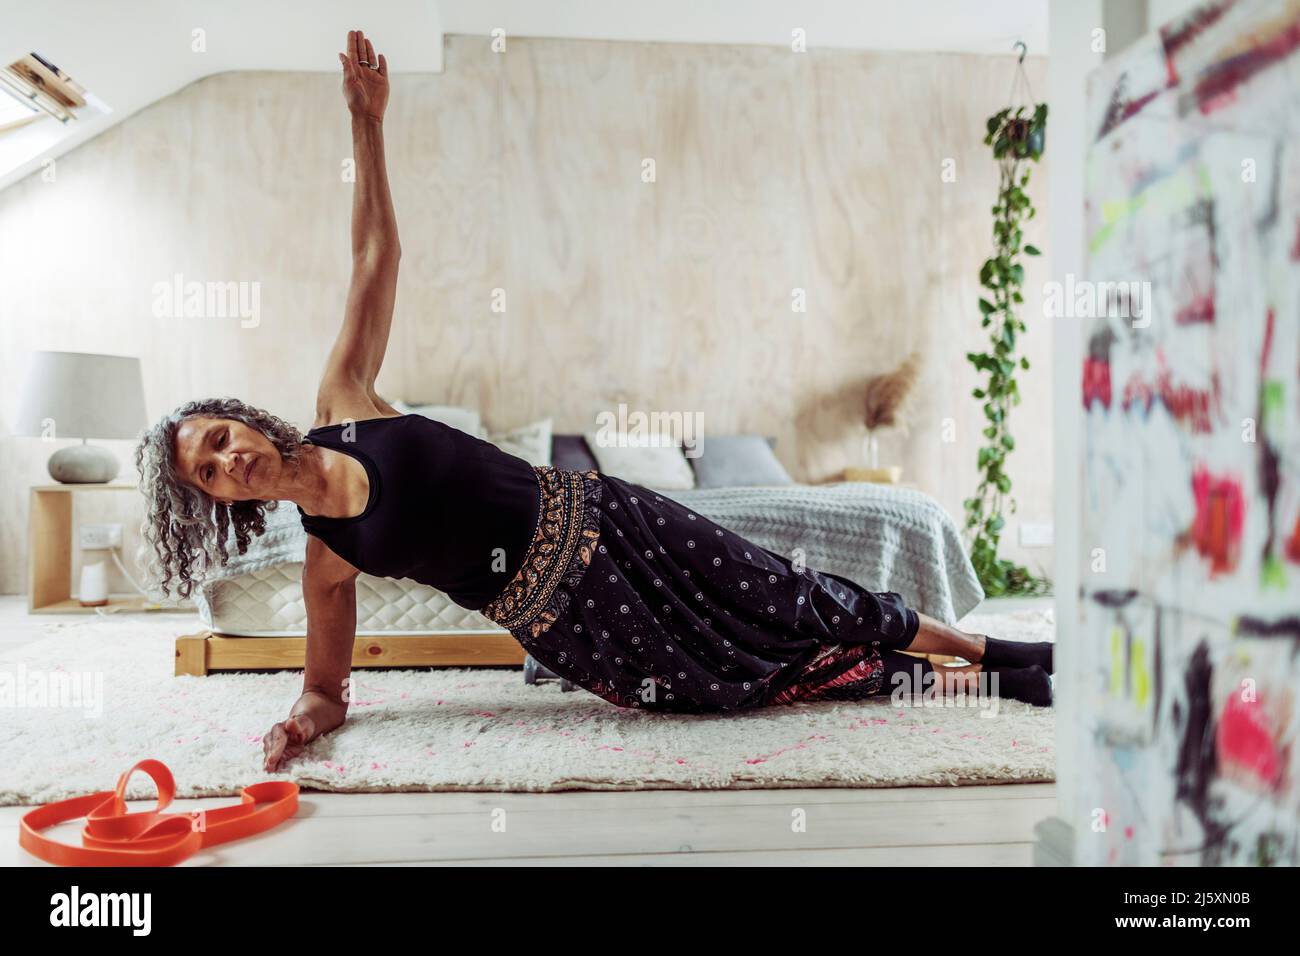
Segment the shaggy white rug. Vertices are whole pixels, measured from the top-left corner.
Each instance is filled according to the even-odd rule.
[[[515,791],[908,786],[1051,781],[1054,777],[1054,711],[1001,700],[996,708],[893,706],[887,698],[859,703],[831,702],[762,708],[728,715],[666,715],[617,708],[583,691],[564,693],[555,682],[526,686],[518,669],[354,671],[358,689],[345,727],[316,741],[281,775],[307,788],[334,791]],[[172,768],[180,797],[235,795],[242,786],[268,778],[261,766],[262,736],[286,715],[301,689],[301,672],[173,677],[173,640],[190,621],[179,615],[121,615],[48,626],[45,637],[0,655],[0,686],[25,696],[0,706],[0,805],[41,803],[114,787],[118,774],[143,757],[157,758]],[[1054,628],[1050,609],[967,617],[964,627],[1013,639],[1052,639]],[[41,703],[34,689],[55,687],[54,674],[82,695]],[[137,773],[127,794],[132,800],[152,796],[152,781]]]

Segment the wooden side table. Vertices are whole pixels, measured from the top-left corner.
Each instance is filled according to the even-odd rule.
[[[901,481],[902,468],[898,466],[874,468],[851,466],[845,469],[841,479],[846,482],[861,482],[898,485]]]
[[[869,477],[863,477],[863,473],[869,470],[863,469],[847,469],[837,474],[816,484],[860,483],[880,485],[887,487],[916,490],[924,490],[914,482],[906,481],[900,481],[896,482]]]
[[[106,483],[102,484],[59,484],[31,487],[29,519],[29,597],[28,608],[30,613],[93,613],[97,608],[83,606],[71,596],[73,513],[73,494],[82,492],[131,491],[139,494],[135,485]],[[158,609],[157,605],[138,595],[110,595],[108,609],[137,610]]]

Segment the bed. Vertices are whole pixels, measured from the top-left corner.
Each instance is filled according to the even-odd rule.
[[[953,624],[980,603],[984,596],[951,517],[934,498],[912,489],[853,481],[811,486],[783,480],[757,466],[751,473],[779,483],[687,488],[651,487],[768,549],[787,557],[801,556],[807,566],[844,576],[874,591],[896,590],[917,610]],[[301,585],[306,538],[294,508],[285,505],[268,514],[267,532],[201,587],[195,596],[204,630],[177,640],[176,673],[200,675],[219,670],[303,667],[306,614]],[[353,667],[518,665],[525,662],[524,651],[507,632],[476,612],[462,608],[437,589],[409,580],[390,580],[362,574],[357,578],[357,636]],[[555,465],[569,468],[582,463],[557,453]],[[727,480],[734,480],[735,467],[726,469]]]

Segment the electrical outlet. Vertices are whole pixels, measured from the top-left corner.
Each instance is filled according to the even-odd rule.
[[[1054,528],[1051,522],[1041,523],[1024,522],[1019,525],[1019,535],[1020,545],[1027,548],[1038,547],[1051,547],[1054,542]]]
[[[122,543],[122,524],[108,524],[92,525],[88,524],[79,527],[79,542],[82,550],[100,550],[118,548]]]

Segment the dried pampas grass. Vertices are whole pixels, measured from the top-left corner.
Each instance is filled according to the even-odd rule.
[[[894,371],[872,377],[867,381],[864,408],[864,422],[869,431],[896,426],[902,405],[918,378],[920,369],[920,356],[913,352]]]

